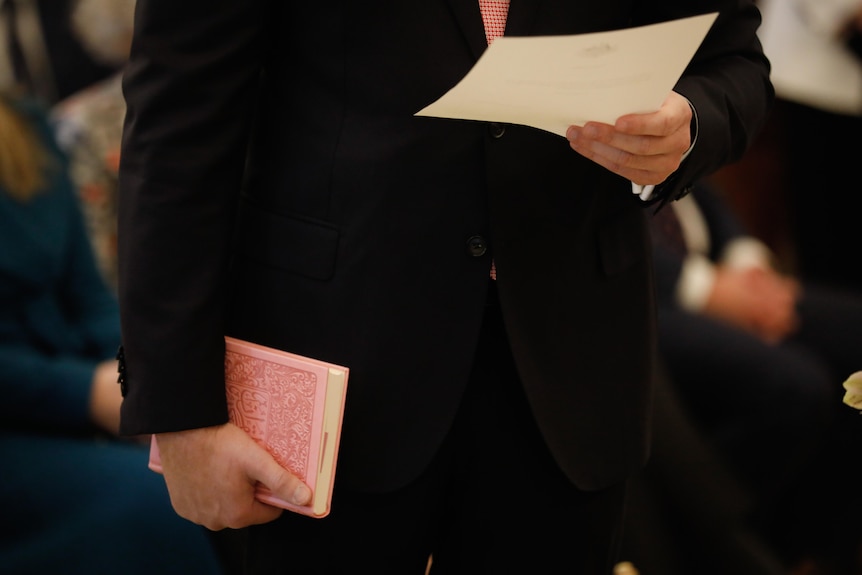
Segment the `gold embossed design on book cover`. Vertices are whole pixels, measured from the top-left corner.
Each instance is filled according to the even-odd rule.
[[[315,373],[234,352],[226,351],[225,369],[227,400],[231,420],[269,450],[272,456],[283,466],[308,483],[314,484],[309,474],[309,455],[317,448],[311,428],[315,407],[315,387],[318,379]]]

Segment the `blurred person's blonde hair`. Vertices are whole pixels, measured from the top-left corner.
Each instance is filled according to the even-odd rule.
[[[77,0],[73,5],[71,16],[71,26],[73,32],[90,55],[101,63],[112,66],[122,65],[128,58],[134,23],[135,0]]]
[[[36,131],[26,118],[13,103],[10,96],[0,94],[0,186],[12,197],[21,201],[26,201],[42,190],[46,183],[46,178],[53,165],[51,158],[40,140]]]

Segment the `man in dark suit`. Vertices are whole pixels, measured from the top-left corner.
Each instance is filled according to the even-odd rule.
[[[751,3],[732,1],[499,2],[485,21],[476,0],[267,3],[248,0],[211,3],[138,0],[136,31],[125,81],[128,109],[121,168],[120,275],[124,346],[124,433],[157,433],[167,485],[179,514],[214,529],[248,526],[248,572],[423,572],[430,554],[435,572],[608,573],[617,557],[626,481],[647,459],[655,324],[646,205],[684,195],[690,181],[742,155],[762,124],[772,97],[768,66],[755,37],[760,15]],[[468,72],[487,46],[486,30],[505,17],[505,34],[515,36],[585,33],[644,24],[716,10],[722,12],[691,65],[658,111],[624,116],[614,126],[595,123],[571,127],[566,138],[518,125],[417,117],[413,114],[446,92]],[[224,333],[351,367],[332,513],[318,521],[253,502],[253,483],[260,481],[284,498],[303,502],[309,493],[227,418],[223,386]]]

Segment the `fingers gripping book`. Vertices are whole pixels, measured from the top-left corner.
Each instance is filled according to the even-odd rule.
[[[312,502],[306,506],[297,506],[276,497],[263,485],[257,486],[256,497],[262,502],[313,517],[323,517],[329,514],[349,370],[345,367],[226,336],[225,371],[225,388],[230,421],[245,431],[262,446],[284,467],[300,478],[313,490]],[[154,435],[151,440],[149,468],[157,472],[162,471],[158,447]]]

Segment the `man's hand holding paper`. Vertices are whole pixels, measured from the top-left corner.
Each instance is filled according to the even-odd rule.
[[[690,124],[693,112],[687,100],[672,89],[718,15],[711,13],[698,16],[629,29],[569,36],[498,37],[467,75],[443,97],[416,113],[422,116],[514,123],[535,127],[566,137],[575,151],[640,186],[659,184],[676,170],[691,145]]]
[[[691,144],[690,128],[692,113],[688,100],[672,91],[657,112],[642,114],[629,114],[622,116],[612,125],[599,122],[588,122],[583,126],[571,125],[566,133],[572,149],[609,170],[639,185],[653,185],[661,183],[677,169]]]

